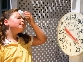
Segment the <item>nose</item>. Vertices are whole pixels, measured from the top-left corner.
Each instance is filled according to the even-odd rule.
[[[22,17],[21,21],[24,25],[25,23],[25,21]]]
[[[25,19],[21,18],[21,21],[24,22],[24,20]]]

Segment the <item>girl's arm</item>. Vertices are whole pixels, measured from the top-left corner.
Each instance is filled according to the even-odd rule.
[[[46,42],[47,38],[45,34],[39,26],[35,23],[33,18],[31,14],[29,12],[25,11],[25,13],[24,11],[25,17],[27,21],[32,27],[36,34],[37,35],[33,37],[33,41],[32,44],[33,46],[42,44]]]

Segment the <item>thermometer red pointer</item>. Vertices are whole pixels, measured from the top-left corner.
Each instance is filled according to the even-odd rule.
[[[78,40],[71,34],[67,28],[63,29],[67,32],[65,33],[69,33],[67,34],[70,35],[70,36],[75,42],[79,44]]]

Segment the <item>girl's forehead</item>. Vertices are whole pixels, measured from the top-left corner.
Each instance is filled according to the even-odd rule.
[[[19,15],[19,13],[17,12],[13,12],[13,15]]]
[[[19,16],[21,15],[17,12],[15,12],[11,14],[13,15],[11,16]]]

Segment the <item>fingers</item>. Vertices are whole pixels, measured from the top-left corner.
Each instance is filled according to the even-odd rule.
[[[24,11],[25,18],[26,20],[29,24],[34,23],[33,17],[31,13],[27,11]]]
[[[27,11],[24,12],[25,18],[30,18],[31,17],[31,13]]]

